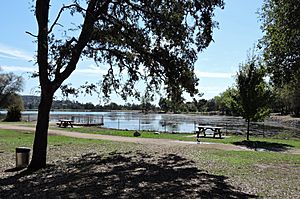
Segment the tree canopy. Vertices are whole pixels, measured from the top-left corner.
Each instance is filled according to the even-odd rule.
[[[238,100],[237,99],[239,94],[238,93],[237,89],[234,87],[230,87],[227,89],[218,96],[215,96],[214,98],[218,106],[217,109],[223,113],[221,114],[230,115],[238,115],[240,112],[240,104]]]
[[[143,80],[146,84],[146,94],[153,90],[159,90],[163,82],[166,87],[167,94],[176,102],[185,91],[192,95],[196,93],[197,78],[194,73],[194,64],[197,58],[197,53],[206,48],[212,40],[212,30],[216,24],[212,19],[215,7],[223,7],[223,0],[188,0],[184,1],[174,0],[167,1],[129,0],[108,0],[104,1],[96,0],[88,0],[84,1],[74,0],[68,5],[63,5],[55,18],[49,21],[50,0],[36,0],[35,11],[38,27],[37,44],[38,48],[37,53],[38,73],[41,89],[41,99],[39,107],[32,160],[29,168],[40,168],[46,165],[47,140],[49,121],[49,115],[54,93],[72,73],[77,67],[79,60],[85,57],[93,59],[100,67],[105,64],[109,67],[107,74],[102,79],[101,90],[107,98],[113,91],[119,92],[124,99],[129,95],[138,96],[135,87],[136,82]],[[71,28],[63,27],[60,23],[61,16],[67,11],[72,15],[81,16],[82,24],[76,24]],[[63,32],[63,36],[59,36],[58,32]],[[62,30],[54,32],[58,27]],[[89,89],[95,89],[93,84]]]
[[[290,98],[290,102],[293,114],[299,116],[300,114],[300,99],[299,95],[300,77],[300,0],[265,0],[261,11],[262,29],[265,34],[260,43],[262,45],[264,52],[264,56],[267,66],[268,71],[271,75],[271,79],[277,88],[281,92],[286,94],[286,97]]]
[[[267,86],[263,79],[265,74],[262,67],[259,59],[255,55],[251,55],[253,56],[249,57],[246,63],[241,65],[236,79],[238,94],[237,101],[240,106],[241,115],[243,116],[248,123],[247,134],[247,140],[249,140],[249,129],[250,121],[256,121],[262,119],[267,116],[269,112],[267,106],[270,93],[268,91]]]
[[[300,0],[265,0],[260,14],[262,22],[262,29],[265,34],[261,40],[261,44],[264,50],[264,55],[267,65],[268,69],[271,74],[271,78],[275,84],[280,86],[286,83],[296,80],[300,78]]]
[[[38,40],[44,43],[48,43],[49,49],[39,45],[44,52],[38,57],[38,61],[42,59],[48,67],[39,68],[40,77],[51,82],[52,90],[56,90],[67,77],[75,70],[77,61],[82,57],[92,58],[100,67],[104,64],[110,66],[102,81],[102,91],[106,97],[113,91],[118,91],[124,99],[131,95],[138,95],[134,87],[136,82],[142,80],[146,82],[146,90],[158,89],[164,81],[168,93],[176,99],[184,90],[193,95],[196,91],[197,79],[193,72],[195,62],[197,58],[197,53],[207,47],[212,40],[212,28],[216,25],[212,19],[215,6],[223,6],[223,0],[209,1],[146,1],[142,0],[128,1],[116,1],[112,0],[104,1],[92,0],[84,2],[78,1],[62,7],[57,17],[48,29],[48,14],[50,0],[46,1],[37,1],[36,8],[36,14],[39,25],[48,30],[39,35]],[[76,24],[77,29],[74,33],[66,29],[64,34],[70,34],[62,37],[52,31],[58,26],[61,14],[68,9],[71,15],[80,14],[84,20],[82,24]],[[81,33],[77,36],[73,34],[77,32]],[[46,56],[50,58],[48,63]]]
[[[12,73],[1,73],[0,76],[0,108],[4,108],[8,107],[11,103],[16,102],[17,102],[17,98],[16,93],[22,91],[24,82],[23,83],[23,78]],[[1,71],[1,67],[0,69]]]

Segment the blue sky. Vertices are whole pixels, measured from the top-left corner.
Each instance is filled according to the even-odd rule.
[[[224,91],[234,83],[234,76],[239,68],[239,64],[246,60],[248,50],[262,37],[257,11],[262,5],[263,0],[225,0],[225,10],[217,9],[214,19],[219,22],[219,28],[214,30],[213,43],[199,55],[195,67],[195,73],[200,79],[199,90],[204,94],[203,98],[209,99]],[[38,83],[37,79],[32,79],[28,78],[28,72],[34,71],[37,67],[34,63],[33,59],[36,49],[36,44],[31,36],[25,33],[25,31],[36,33],[37,27],[34,15],[30,10],[32,4],[30,0],[11,0],[9,1],[3,1],[0,8],[0,67],[4,70],[1,72],[11,72],[23,76],[25,80],[25,86],[24,91],[20,94],[29,95],[33,95],[37,89]],[[77,69],[67,81],[75,86],[80,85],[87,81],[93,82],[97,82],[106,71],[105,67],[98,68],[92,61],[79,64]],[[99,103],[98,96],[80,96],[77,100],[83,102],[88,102]],[[125,102],[116,96],[112,96],[112,101],[122,104]],[[134,101],[130,100],[128,102],[132,103]],[[160,100],[158,96],[156,100]]]

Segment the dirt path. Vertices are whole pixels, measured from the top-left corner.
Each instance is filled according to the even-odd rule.
[[[163,145],[171,146],[174,145],[196,145],[200,148],[207,148],[225,150],[252,150],[245,147],[237,146],[229,144],[215,143],[201,142],[201,143],[190,141],[184,141],[165,139],[145,138],[127,137],[107,135],[93,134],[84,133],[59,130],[49,129],[49,134],[52,135],[68,136],[69,137],[89,139],[94,139],[114,141],[121,142],[130,142],[142,144]],[[2,129],[22,131],[34,132],[35,128],[22,125],[10,124],[0,124],[0,129]],[[289,154],[290,153],[300,154],[300,150],[298,150],[292,149],[294,150],[289,150]]]

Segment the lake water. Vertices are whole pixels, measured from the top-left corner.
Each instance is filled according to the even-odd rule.
[[[181,133],[186,132],[190,133],[195,131],[198,125],[205,125],[222,126],[226,132],[229,131],[239,134],[243,134],[245,130],[245,121],[241,117],[223,116],[216,115],[210,116],[195,114],[145,114],[138,112],[72,112],[54,111],[50,113],[50,122],[56,122],[60,119],[72,119],[76,122],[85,123],[103,123],[103,127],[117,129],[140,130],[147,130],[165,132],[177,132]],[[255,124],[258,131],[264,131],[269,129],[265,126],[277,127],[281,125],[272,121],[267,121],[265,122]],[[22,111],[22,119],[28,121],[36,120],[37,115],[37,111]],[[0,111],[0,114],[5,114],[5,111]]]
[[[71,119],[70,116],[74,115],[78,115],[82,118],[89,117],[89,120],[93,120],[97,121],[97,118],[103,117],[103,127],[117,129],[140,130],[146,130],[172,132],[191,132],[195,131],[198,124],[207,125],[221,125],[223,126],[229,123],[237,123],[242,126],[244,122],[242,118],[223,116],[206,116],[194,114],[146,114],[138,112],[51,112],[50,115],[65,116],[69,115],[69,118],[65,119]],[[24,114],[28,114],[31,112],[24,112]]]

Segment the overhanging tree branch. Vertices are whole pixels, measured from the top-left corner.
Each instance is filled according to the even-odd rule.
[[[72,49],[71,54],[71,58],[68,64],[65,69],[59,76],[55,78],[54,83],[55,89],[58,89],[62,82],[69,77],[76,67],[76,65],[81,55],[83,49],[84,49],[88,42],[92,32],[93,31],[94,23],[96,19],[95,12],[97,0],[91,0],[88,5],[88,7],[86,11],[86,16],[83,25],[81,33],[77,42]]]
[[[75,7],[79,10],[84,10],[79,4],[75,3],[76,4],[66,5],[68,6],[63,6],[60,10],[56,18],[53,23],[50,27],[49,32],[48,30],[48,34],[51,33],[55,25],[58,25],[58,21],[61,15],[65,9],[69,9],[73,7]]]
[[[49,116],[54,94],[62,84],[73,72],[82,56],[90,57],[97,56],[96,62],[110,65],[106,78],[102,84],[102,91],[104,95],[124,87],[123,96],[133,95],[138,96],[134,88],[135,84],[143,77],[139,70],[143,67],[151,80],[150,84],[156,85],[164,81],[168,93],[178,101],[183,91],[196,94],[197,78],[195,77],[193,65],[196,59],[196,53],[206,48],[211,39],[211,31],[205,31],[213,28],[211,21],[206,19],[212,17],[212,13],[215,7],[223,6],[223,0],[204,1],[201,5],[203,9],[196,9],[198,0],[149,1],[143,0],[128,1],[124,0],[103,0],[72,1],[76,3],[61,8],[49,29],[49,18],[50,0],[36,0],[36,17],[38,24],[38,45],[37,62],[39,66],[39,77],[41,88],[41,100],[39,106],[37,123],[33,148],[33,153],[30,168],[38,169],[46,166],[48,129],[49,125]],[[84,19],[82,24],[78,24],[76,31],[80,32],[76,40],[67,40],[59,38],[53,31],[65,9],[70,9],[70,14],[79,13]],[[122,75],[114,74],[114,67],[125,68],[129,78],[124,80]],[[88,50],[88,44],[95,48],[101,47],[108,48],[111,52],[100,49]],[[188,17],[192,18],[192,25],[183,21]],[[79,6],[80,2],[88,7],[84,10]],[[147,91],[155,91],[147,84]],[[70,33],[71,29],[65,29],[65,33]]]
[[[28,32],[30,31],[25,31],[26,34],[30,34],[29,35],[34,37],[37,38],[39,36],[32,34],[34,33]]]

